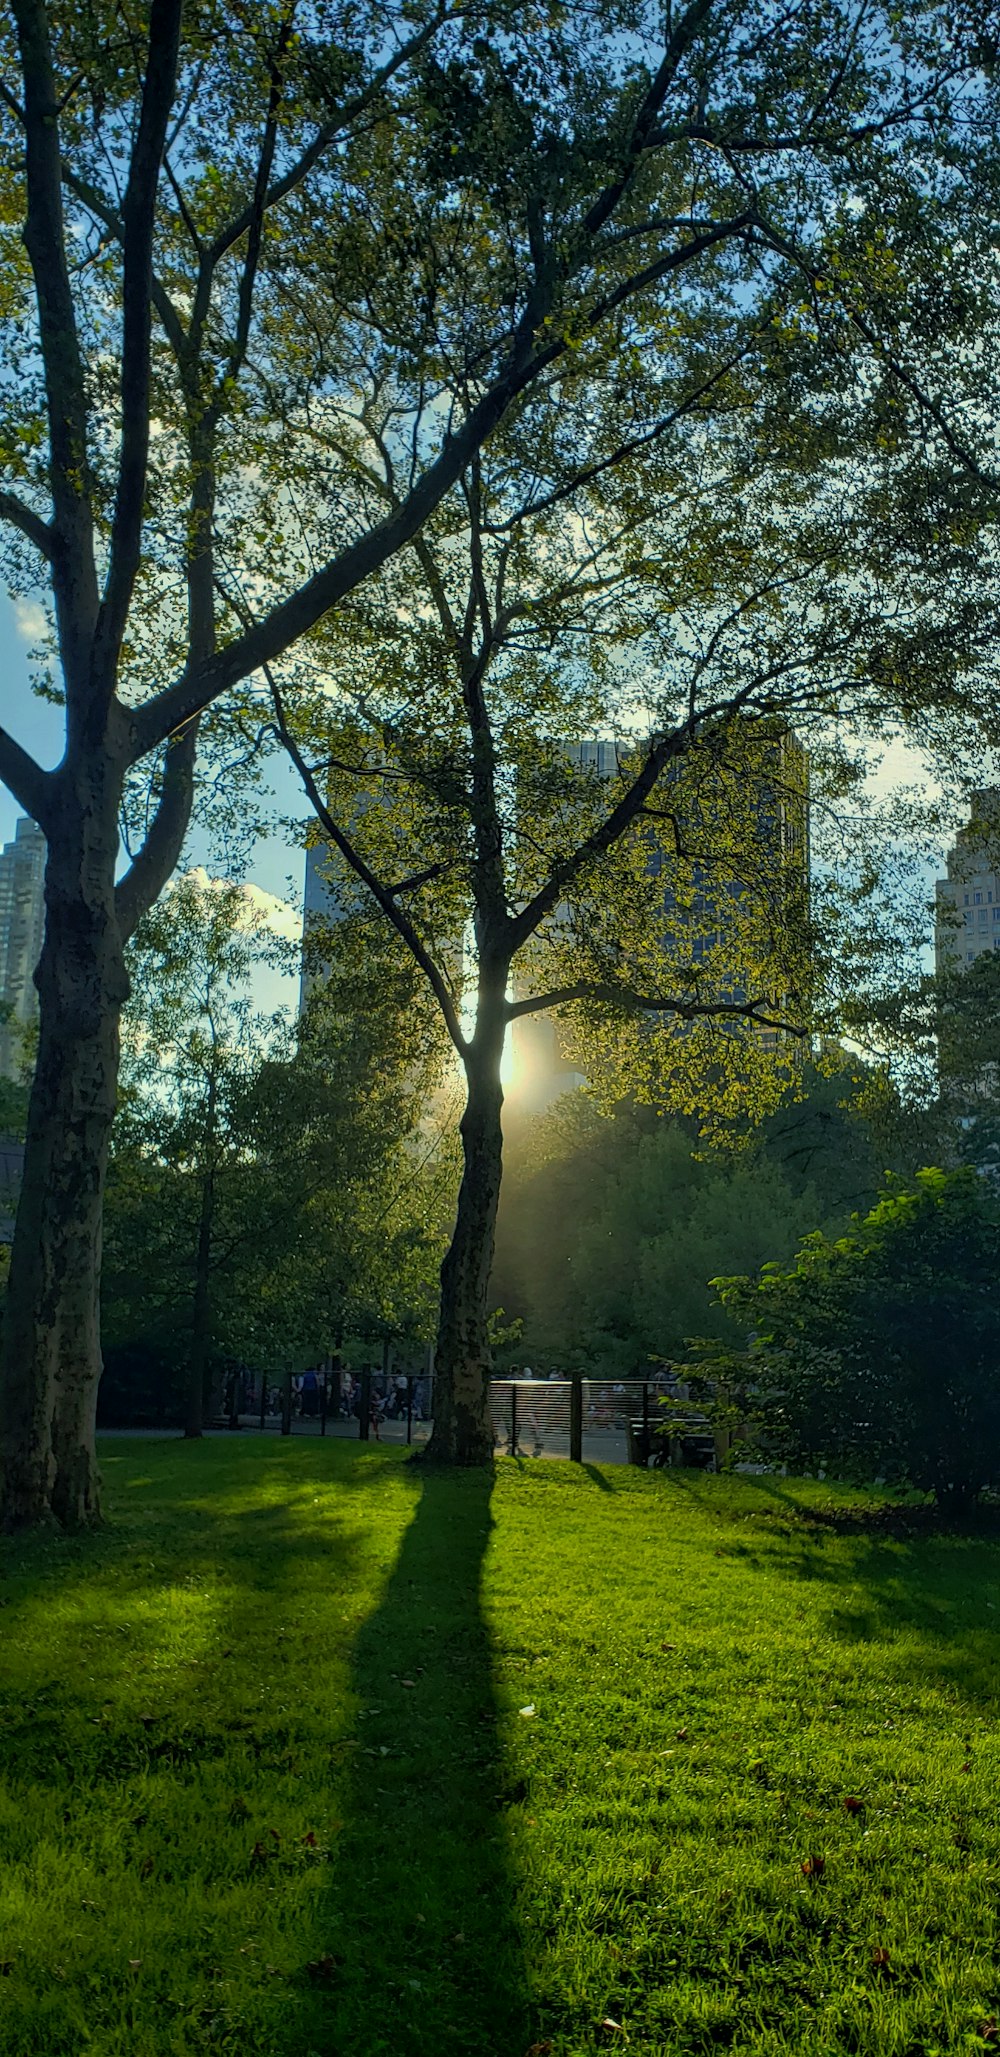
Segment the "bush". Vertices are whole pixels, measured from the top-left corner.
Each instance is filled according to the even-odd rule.
[[[790,1270],[768,1265],[758,1278],[716,1279],[723,1305],[752,1333],[744,1368],[752,1410],[768,1449],[795,1468],[824,1466],[849,1477],[880,1477],[932,1491],[939,1504],[960,1510],[1000,1478],[1000,1223],[996,1193],[973,1170],[923,1170],[909,1186],[891,1182],[879,1204],[835,1241],[818,1232],[806,1240]]]

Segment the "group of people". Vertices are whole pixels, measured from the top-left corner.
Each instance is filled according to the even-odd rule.
[[[323,1382],[326,1381],[326,1413],[329,1420],[360,1420],[363,1401],[362,1374],[342,1369],[329,1373],[321,1366],[309,1368],[291,1379],[291,1413],[293,1418],[316,1417],[321,1411]],[[406,1374],[371,1370],[369,1386],[369,1421],[372,1432],[378,1437],[379,1427],[384,1420],[406,1420],[408,1408],[408,1378]],[[429,1401],[429,1382],[425,1375],[412,1380],[412,1419],[419,1421],[426,1420]],[[284,1404],[284,1383],[265,1379],[263,1399],[265,1414],[280,1415]]]

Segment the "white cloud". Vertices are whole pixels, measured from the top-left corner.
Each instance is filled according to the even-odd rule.
[[[49,625],[45,609],[39,601],[22,596],[14,596],[12,604],[17,634],[29,645],[34,645],[41,641],[47,633]]]
[[[245,883],[238,889],[246,908],[247,926],[255,926],[262,919],[277,936],[286,940],[297,942],[301,939],[302,925],[301,911],[296,909],[290,902],[251,883]],[[233,882],[212,877],[204,867],[195,867],[184,875],[201,891],[229,891]]]

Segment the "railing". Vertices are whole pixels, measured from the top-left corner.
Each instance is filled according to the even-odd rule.
[[[705,1469],[716,1464],[717,1442],[703,1413],[680,1390],[657,1381],[605,1380],[581,1377],[555,1380],[495,1379],[491,1385],[491,1410],[499,1453],[520,1456],[561,1456],[579,1462],[587,1460],[640,1464],[696,1464]]]
[[[581,1376],[556,1379],[493,1379],[489,1390],[497,1454],[630,1464],[689,1464],[711,1469],[720,1453],[718,1440],[704,1414],[681,1390],[656,1381],[594,1379]],[[427,1376],[406,1378],[405,1387],[391,1379],[385,1392],[379,1373],[360,1373],[345,1400],[338,1382],[322,1378],[307,1396],[296,1392],[290,1376],[266,1382],[252,1413],[241,1414],[242,1422],[281,1433],[315,1433],[412,1443],[426,1439],[433,1420],[433,1380]]]

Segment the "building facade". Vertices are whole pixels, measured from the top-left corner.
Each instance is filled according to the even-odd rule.
[[[6,844],[0,854],[0,997],[5,1015],[0,1025],[0,1072],[9,1079],[18,1076],[23,1062],[24,1030],[37,1021],[38,1001],[33,976],[41,950],[44,927],[44,882],[46,845],[43,833],[31,819],[23,818],[17,821],[14,841]]]
[[[973,795],[970,822],[959,832],[946,860],[946,878],[936,881],[935,957],[937,973],[971,966],[977,958],[1000,948],[1000,786],[977,790]]]
[[[792,899],[808,900],[810,860],[809,759],[803,744],[785,724],[739,723],[733,725],[734,749],[746,757],[741,773],[750,790],[739,861],[720,870],[709,863],[690,865],[683,903],[677,898],[677,856],[650,823],[645,868],[658,885],[663,924],[660,945],[667,960],[689,967],[703,965],[709,978],[713,952],[727,968],[713,997],[741,1005],[747,996],[738,979],[739,948],[733,944],[743,905],[769,906],[776,933],[790,912]],[[540,1110],[582,1082],[582,1075],[565,1053],[558,1019],[541,1013],[517,1019],[513,1029],[521,1096]],[[592,739],[560,746],[573,767],[607,780],[631,775],[627,748],[611,739]],[[669,765],[659,790],[665,803],[676,793],[681,805],[687,759],[679,758]],[[789,1041],[782,1029],[760,1026],[752,1031],[761,1048],[777,1050]],[[720,817],[726,801],[715,794],[703,807],[702,831]],[[791,1005],[790,994],[778,992],[773,1001],[775,1014],[785,1014]]]

